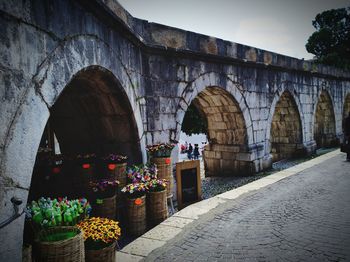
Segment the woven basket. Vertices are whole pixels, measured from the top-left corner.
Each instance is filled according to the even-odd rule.
[[[116,258],[116,254],[115,250],[116,242],[114,242],[114,243],[102,249],[97,250],[93,250],[85,249],[85,261],[88,262],[115,262]]]
[[[93,202],[92,209],[94,216],[98,217],[102,217],[112,219],[116,219],[117,204],[116,195],[113,196],[108,198],[98,199],[97,199]]]
[[[127,163],[117,163],[119,164],[114,164],[115,166],[116,167],[112,170],[111,170],[107,168],[107,175],[108,177],[112,177],[120,182],[119,187],[119,188],[123,188],[126,185],[127,179],[126,171]]]
[[[162,190],[164,191],[156,192],[149,192],[147,195],[147,211],[148,223],[150,227],[153,227],[157,225],[163,221],[168,217],[167,196],[167,194],[166,190]]]
[[[128,230],[129,234],[135,236],[139,236],[146,232],[146,196],[142,196],[142,197],[134,199],[132,198],[126,198],[127,216],[128,226]],[[141,199],[141,204],[138,205],[134,203],[137,199]]]
[[[53,227],[40,232],[37,239],[40,239],[45,236],[54,233],[66,232],[73,231],[78,233],[77,235],[69,239],[59,241],[51,242],[45,242],[36,240],[35,245],[35,261],[41,262],[39,261],[72,262],[83,262],[85,259],[83,234],[78,228],[74,227]]]
[[[151,161],[151,162],[157,165],[158,173],[158,178],[161,179],[165,179],[168,181],[167,184],[167,196],[170,197],[173,195],[173,181],[172,170],[171,159],[168,157],[160,157],[156,158],[152,158]]]

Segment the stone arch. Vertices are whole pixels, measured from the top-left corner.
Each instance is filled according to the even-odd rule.
[[[301,153],[303,149],[303,145],[302,122],[299,112],[301,112],[292,94],[289,90],[285,90],[281,95],[278,100],[274,105],[273,112],[271,118],[271,124],[269,130],[269,147],[271,150],[272,157],[272,161],[277,161],[281,159],[290,157],[295,155]]]
[[[232,83],[227,82],[226,89],[214,85],[219,76],[213,73],[209,73],[200,77],[187,87],[183,93],[177,114],[177,123],[178,127],[177,132],[180,133],[182,120],[186,111],[188,106],[193,103],[206,119],[208,124],[208,135],[209,145],[206,146],[203,154],[206,172],[206,176],[230,175],[251,173],[257,171],[252,154],[249,148],[248,144],[253,142],[250,117],[248,108],[242,95],[237,86]]]
[[[178,89],[183,91],[179,94],[180,100],[179,99],[178,109],[176,113],[176,121],[177,125],[176,132],[174,139],[178,141],[181,129],[181,125],[186,111],[193,99],[197,97],[199,93],[203,91],[208,87],[219,87],[228,92],[233,97],[242,113],[244,121],[246,126],[247,132],[247,144],[250,145],[254,143],[253,129],[251,117],[249,112],[249,108],[242,92],[239,84],[234,82],[226,76],[224,76],[225,80],[225,88],[222,88],[223,85],[222,82],[223,75],[213,72],[209,72],[201,75],[193,81],[183,88]]]
[[[54,51],[41,65],[33,79],[33,83],[22,98],[11,125],[8,129],[2,157],[1,166],[2,176],[0,195],[2,209],[1,216],[4,219],[11,216],[12,212],[12,207],[8,204],[13,196],[22,198],[24,203],[26,203],[28,195],[33,167],[35,162],[36,153],[46,124],[50,114],[49,110],[54,104],[66,86],[67,86],[77,73],[88,67],[97,65],[113,74],[120,84],[130,104],[131,109],[134,115],[139,137],[138,138],[143,155],[143,159],[146,159],[145,145],[143,133],[143,128],[140,110],[140,105],[137,101],[137,95],[130,77],[118,54],[101,40],[93,36],[77,36],[67,40],[59,45]],[[2,231],[3,237],[7,237],[13,239],[22,239],[22,231],[17,229],[23,228],[24,220],[24,216],[16,220]],[[14,232],[18,232],[17,236],[9,235]]]
[[[294,88],[290,87],[289,88],[285,82],[281,87],[276,93],[271,104],[268,118],[267,123],[267,127],[265,135],[266,140],[265,147],[265,153],[270,155],[271,151],[271,132],[272,122],[275,112],[277,103],[279,102],[281,97],[284,93],[284,92],[288,92],[291,96],[293,102],[297,109],[301,124],[302,136],[303,143],[306,136],[305,133],[304,115],[302,110],[302,106]]]
[[[142,161],[140,154],[137,128],[130,104],[126,95],[117,80],[111,72],[99,66],[91,66],[78,72],[65,88],[50,110],[50,123],[56,135],[63,153],[70,153],[91,152],[102,153],[115,152],[118,148],[118,153],[128,155],[130,163],[138,163]]]
[[[334,109],[332,101],[330,96],[328,92],[324,90],[322,90],[319,95],[314,114],[314,127],[313,131],[314,139],[318,148],[323,147],[327,147],[336,144],[336,131],[335,120]]]

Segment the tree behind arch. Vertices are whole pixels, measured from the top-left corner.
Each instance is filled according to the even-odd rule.
[[[316,16],[312,23],[317,31],[310,36],[306,45],[307,51],[316,55],[317,62],[345,69],[350,70],[350,7],[347,8],[333,9],[321,13]]]

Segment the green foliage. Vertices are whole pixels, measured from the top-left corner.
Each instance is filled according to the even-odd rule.
[[[207,133],[207,123],[206,118],[202,116],[198,109],[197,109],[193,103],[191,103],[186,112],[182,125],[182,131],[188,135],[196,134]]]
[[[322,12],[316,16],[312,23],[317,31],[310,36],[306,45],[307,51],[315,55],[317,60],[317,62],[345,69],[350,70],[350,8],[341,8],[339,9],[334,9]]]

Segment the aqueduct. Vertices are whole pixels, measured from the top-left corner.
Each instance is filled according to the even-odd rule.
[[[22,198],[26,202],[37,152],[45,127],[49,121],[55,130],[62,152],[119,150],[122,154],[128,154],[132,162],[146,161],[145,146],[152,143],[175,141],[179,139],[182,122],[187,109],[192,102],[205,117],[208,123],[209,144],[204,152],[207,175],[252,173],[260,171],[271,166],[272,161],[298,154],[311,153],[318,147],[334,144],[342,139],[342,119],[350,110],[350,73],[259,49],[157,24],[134,18],[114,0],[8,1],[0,0],[1,28],[0,69],[1,84],[0,167],[0,221],[6,220],[13,213],[10,199],[14,196]],[[20,261],[24,219],[23,215],[0,231],[0,257],[7,261]]]

